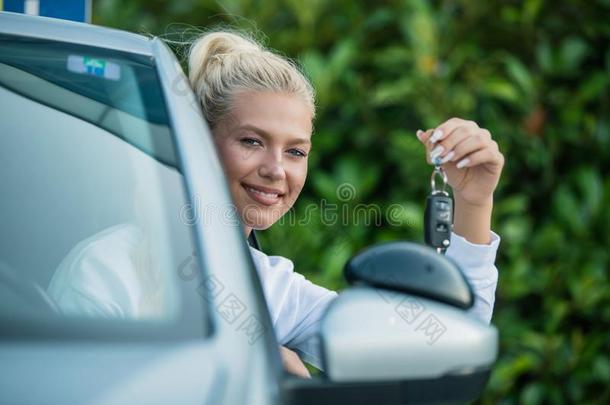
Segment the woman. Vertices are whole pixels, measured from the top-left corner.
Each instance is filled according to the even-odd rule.
[[[312,123],[315,116],[314,90],[295,65],[250,39],[231,32],[215,32],[202,35],[193,42],[189,55],[189,78],[209,124],[226,173],[232,195],[241,218],[246,237],[254,229],[266,229],[280,219],[294,204],[304,185],[308,169],[307,157],[311,149]],[[490,228],[494,192],[505,160],[489,132],[471,121],[452,118],[427,131],[417,131],[417,138],[425,145],[428,161],[438,161],[444,166],[455,200],[455,217],[452,244],[446,253],[461,265],[475,292],[476,298],[471,314],[487,323],[491,318],[498,272],[494,265],[499,238]],[[296,272],[291,261],[280,256],[269,256],[252,248],[252,254],[260,276],[285,365],[289,372],[302,376],[309,375],[300,358],[320,368],[317,326],[325,308],[336,297],[336,293],[315,285]]]

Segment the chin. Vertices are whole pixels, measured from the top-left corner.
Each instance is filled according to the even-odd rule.
[[[259,231],[265,230],[269,228],[274,224],[277,222],[277,218],[276,220],[265,220],[255,221],[243,222],[249,227],[253,229],[254,230],[261,230]]]
[[[242,217],[243,223],[255,230],[265,230],[269,228],[278,221],[281,217],[268,216],[263,214],[259,214],[261,215],[253,218],[251,215],[246,218]]]
[[[267,229],[271,227],[274,224],[270,223],[272,224],[250,224],[249,227],[250,227],[254,230],[258,231],[262,231]]]
[[[289,210],[286,206],[278,205],[279,206],[265,207],[257,206],[251,203],[245,204],[240,207],[240,212],[243,224],[255,230],[266,230],[281,219]]]

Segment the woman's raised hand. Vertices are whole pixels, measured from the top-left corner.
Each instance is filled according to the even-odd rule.
[[[493,197],[493,193],[498,183],[504,163],[504,157],[499,150],[498,145],[493,139],[489,131],[478,126],[476,122],[455,118],[451,118],[437,127],[426,131],[417,131],[417,137],[426,146],[427,158],[429,163],[439,162],[447,174],[448,182],[453,190],[454,197],[472,206],[481,206],[489,204]]]

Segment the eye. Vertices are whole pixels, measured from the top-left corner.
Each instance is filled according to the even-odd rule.
[[[287,152],[296,157],[298,157],[303,158],[307,156],[307,153],[299,149],[291,149]]]
[[[262,146],[262,142],[257,139],[253,138],[243,138],[241,139],[240,140],[240,144],[241,143],[248,146]]]

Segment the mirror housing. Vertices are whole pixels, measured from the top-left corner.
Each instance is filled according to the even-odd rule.
[[[458,265],[449,258],[441,255],[431,248],[423,245],[407,242],[391,242],[372,247],[358,254],[348,261],[344,269],[345,278],[351,284],[362,284],[399,291],[424,297],[465,309],[471,308],[474,303],[474,294]]]
[[[414,379],[428,379],[454,375],[464,375],[482,370],[489,370],[497,357],[498,335],[496,328],[473,318],[464,311],[446,304],[407,294],[365,287],[346,290],[330,305],[321,325],[321,338],[325,373],[332,382],[344,382],[396,381]]]
[[[299,393],[324,393],[330,404],[335,400],[350,398],[357,403],[365,403],[357,399],[383,398],[389,403],[421,403],[425,402],[460,403],[477,399],[485,387],[498,351],[498,333],[495,327],[478,320],[466,311],[474,304],[474,295],[458,265],[444,256],[425,246],[404,242],[395,242],[372,247],[354,257],[345,266],[345,277],[356,286],[342,292],[330,305],[321,322],[320,335],[325,379],[315,383],[315,388],[303,386]]]

